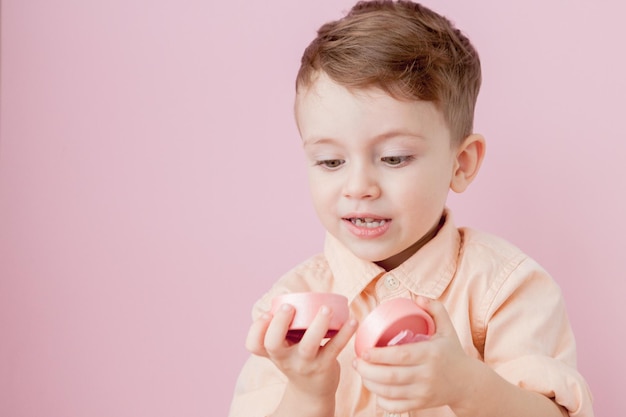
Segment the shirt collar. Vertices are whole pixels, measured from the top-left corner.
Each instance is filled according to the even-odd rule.
[[[325,240],[324,253],[334,278],[334,291],[345,295],[351,302],[369,283],[383,275],[390,274],[394,276],[410,291],[416,294],[436,299],[440,297],[449,284],[455,274],[461,241],[460,235],[454,224],[451,214],[447,208],[443,214],[444,222],[441,228],[435,236],[412,256],[396,268],[388,272],[374,263],[363,260],[357,257],[337,239],[328,233]]]

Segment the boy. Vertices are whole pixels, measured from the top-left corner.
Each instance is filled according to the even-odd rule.
[[[296,84],[295,116],[307,158],[312,198],[319,218],[328,232],[323,254],[313,257],[282,277],[255,306],[246,346],[253,353],[241,372],[231,407],[230,417],[275,416],[499,416],[593,416],[590,393],[575,366],[575,344],[559,289],[542,267],[512,245],[490,235],[454,226],[452,215],[445,205],[448,191],[463,192],[477,175],[485,152],[485,139],[472,132],[473,113],[481,81],[479,57],[468,39],[445,18],[420,5],[405,1],[359,2],[343,19],[323,25],[303,56]],[[437,331],[430,339],[416,343],[368,349],[359,359],[354,356],[353,336],[359,323],[381,302],[398,297],[411,298],[433,317]],[[325,344],[323,340],[333,311],[323,306],[300,342],[295,344],[284,339],[295,308],[285,304],[272,315],[268,312],[272,298],[278,294],[303,291],[334,292],[347,296],[352,318]]]

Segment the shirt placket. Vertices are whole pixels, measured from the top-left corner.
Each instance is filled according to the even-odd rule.
[[[378,302],[380,303],[393,298],[400,296],[410,297],[410,293],[406,287],[402,285],[401,281],[395,276],[393,272],[389,272],[381,276],[376,286],[376,297]]]
[[[402,296],[409,298],[410,296],[410,292],[401,282],[398,277],[395,276],[393,272],[388,272],[380,277],[376,287],[376,297],[379,303]],[[381,409],[378,407],[377,416],[384,417],[409,417],[409,413],[394,413]]]

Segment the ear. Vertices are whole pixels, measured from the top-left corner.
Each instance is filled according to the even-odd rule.
[[[486,143],[484,137],[478,134],[472,134],[465,138],[462,143],[458,146],[455,161],[453,174],[451,180],[450,187],[454,192],[459,193],[464,192],[469,185],[477,175],[485,155],[486,147]]]

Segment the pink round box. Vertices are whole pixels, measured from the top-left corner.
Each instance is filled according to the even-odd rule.
[[[382,303],[368,314],[359,326],[355,338],[355,353],[359,358],[364,351],[370,348],[403,344],[423,340],[434,333],[435,327],[432,317],[414,302],[407,298],[397,298]]]
[[[319,311],[322,306],[327,306],[332,310],[332,314],[326,338],[334,336],[344,323],[348,320],[349,314],[348,300],[345,296],[333,293],[319,292],[302,292],[298,293],[289,293],[277,296],[272,301],[271,310],[273,314],[282,304],[289,304],[295,308],[295,315],[288,330],[287,339],[295,343],[299,342],[307,329]]]

